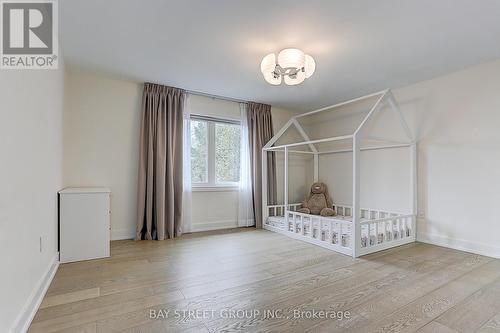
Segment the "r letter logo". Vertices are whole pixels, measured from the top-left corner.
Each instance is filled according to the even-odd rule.
[[[8,0],[1,0],[1,7],[2,28],[1,39],[1,61],[0,68],[5,69],[57,69],[58,62],[57,55],[58,50],[57,35],[57,2],[54,0],[47,0],[27,2]]]

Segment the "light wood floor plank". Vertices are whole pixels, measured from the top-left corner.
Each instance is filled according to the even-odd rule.
[[[92,288],[90,289],[85,289],[73,292],[65,293],[57,295],[45,297],[41,305],[40,306],[40,310],[48,307],[75,302],[88,299],[99,297],[100,293],[99,288]]]
[[[81,325],[77,326],[73,326],[67,329],[59,330],[55,331],[55,333],[96,333],[97,331],[97,323],[95,322],[90,322],[92,323],[88,323]]]
[[[494,316],[480,328],[477,332],[480,333],[499,333],[500,331],[500,312],[499,312]]]
[[[417,331],[419,333],[460,333],[444,325],[434,321],[429,323]]]
[[[440,316],[436,321],[459,332],[474,332],[484,325],[488,320],[496,314],[500,308],[500,278],[495,282],[482,288],[475,293]]]

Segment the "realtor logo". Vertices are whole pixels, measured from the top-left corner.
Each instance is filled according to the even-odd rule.
[[[57,13],[57,4],[56,0],[42,0],[26,2],[27,1],[1,0],[1,7],[2,28],[1,37],[1,57],[0,68],[5,69],[57,69],[58,64]]]

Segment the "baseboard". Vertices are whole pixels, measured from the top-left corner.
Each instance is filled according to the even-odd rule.
[[[10,332],[15,333],[25,333],[28,329],[44,297],[49,287],[51,282],[55,275],[59,266],[59,253],[57,252],[54,256],[47,271],[42,277],[28,299],[13,325]]]
[[[224,220],[222,221],[212,222],[208,222],[196,223],[192,224],[190,232],[198,232],[216,230],[222,229],[237,228],[238,226],[238,220]],[[133,230],[123,228],[121,229],[111,229],[111,240],[118,240],[135,239],[135,229]]]
[[[448,237],[439,235],[422,233],[418,233],[417,237],[417,241],[450,248],[454,249],[486,256],[496,258],[500,258],[500,247],[490,245],[486,244],[459,239],[450,238]]]
[[[125,228],[115,229],[112,228],[111,233],[111,240],[119,240],[134,239],[135,237],[135,229],[130,229]]]
[[[222,221],[213,222],[193,223],[191,226],[191,231],[189,232],[196,232],[207,231],[223,229],[236,228],[238,227],[238,221],[236,220],[224,220]]]

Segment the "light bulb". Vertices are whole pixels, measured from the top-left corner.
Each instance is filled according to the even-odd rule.
[[[289,48],[281,51],[280,52],[278,56],[278,64],[283,68],[300,68],[304,67],[305,61],[305,54],[301,50],[293,48]]]
[[[304,65],[305,71],[305,77],[308,78],[314,73],[316,65],[314,60],[311,56],[306,54],[305,57],[305,67]]]

